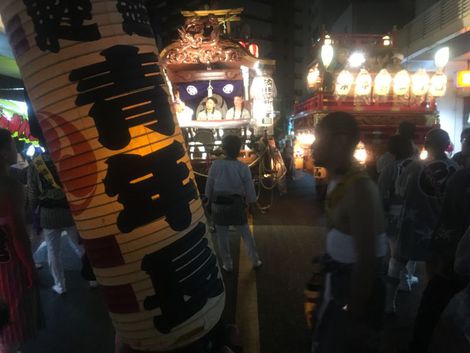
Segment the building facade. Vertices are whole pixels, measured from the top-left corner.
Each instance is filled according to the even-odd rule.
[[[405,65],[411,68],[423,67],[430,71],[435,71],[434,55],[440,48],[449,47],[449,61],[444,70],[448,80],[446,94],[437,100],[441,127],[448,132],[454,145],[456,151],[460,150],[460,134],[463,128],[470,127],[470,83],[465,87],[459,87],[459,73],[470,70],[470,0],[416,0],[416,16],[398,32],[398,39],[405,55]]]

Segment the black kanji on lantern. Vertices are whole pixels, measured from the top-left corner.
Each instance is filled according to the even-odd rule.
[[[117,9],[121,14],[123,19],[122,27],[124,32],[130,35],[135,34],[141,36],[153,38],[153,33],[151,25],[149,19],[148,15],[148,11],[143,0],[119,0],[116,5]]]
[[[138,47],[123,45],[117,45],[104,50],[100,54],[106,58],[106,61],[86,66],[72,71],[69,78],[72,82],[79,81],[77,88],[79,93],[75,102],[79,106],[94,103],[89,113],[94,120],[99,136],[99,142],[107,148],[114,150],[122,149],[130,143],[131,136],[128,128],[143,125],[152,130],[168,136],[172,135],[176,129],[167,96],[162,86],[164,82],[157,63],[158,59],[155,53],[138,53]]]
[[[192,180],[183,185],[183,181],[189,177],[189,170],[184,162],[178,162],[185,154],[184,146],[176,141],[169,146],[144,156],[133,154],[119,154],[111,157],[106,161],[108,169],[104,182],[106,194],[112,197],[118,195],[118,202],[124,206],[124,210],[119,213],[117,224],[120,231],[126,233],[160,218],[164,217],[171,228],[178,231],[186,229],[191,223],[192,217],[190,207],[190,201],[198,198],[196,186]]]
[[[222,294],[224,290],[222,281],[218,274],[215,256],[208,246],[208,240],[204,237],[205,231],[205,225],[201,223],[182,238],[165,248],[145,256],[142,261],[142,268],[151,278],[155,291],[155,295],[146,298],[144,302],[144,308],[149,311],[159,308],[162,314],[154,317],[154,325],[157,330],[163,333],[168,333],[175,327],[189,319],[201,310],[210,298],[214,298]]]
[[[56,53],[60,51],[59,39],[64,39],[83,42],[95,41],[101,38],[97,24],[84,25],[84,21],[92,19],[91,11],[92,7],[90,0],[23,0],[27,10],[28,15],[32,18],[36,35],[35,40],[40,50],[45,51],[50,51]]]

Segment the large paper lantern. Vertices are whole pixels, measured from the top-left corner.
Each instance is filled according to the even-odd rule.
[[[379,96],[387,96],[389,93],[392,80],[392,78],[389,72],[385,69],[381,69],[377,75],[374,80],[374,94],[378,95]]]
[[[336,95],[340,96],[344,96],[348,95],[351,90],[354,79],[353,75],[348,71],[346,70],[342,70],[338,75],[336,82],[336,86],[335,91]]]
[[[413,95],[418,96],[422,96],[426,94],[428,90],[429,86],[429,77],[425,70],[423,69],[419,69],[419,70],[415,72],[412,76],[411,80],[412,84],[411,83],[411,88]]]
[[[274,111],[274,104],[273,106],[274,99],[277,95],[277,89],[274,81],[272,77],[265,75],[254,77],[250,90],[250,95],[253,100],[253,116],[256,120],[258,126],[264,126],[268,127],[273,125]]]
[[[444,73],[440,72],[437,72],[432,76],[430,85],[429,89],[429,93],[433,96],[436,97],[440,97],[445,95],[446,91],[447,81],[447,77]]]
[[[106,302],[117,333],[125,343],[139,351],[168,351],[189,346],[212,330],[220,320],[225,300],[222,278],[205,232],[204,215],[181,132],[171,111],[164,81],[158,63],[158,54],[144,1],[53,0],[1,0],[0,10],[9,40],[65,191],[75,220],[98,281],[102,287]]]
[[[409,93],[410,83],[410,77],[407,71],[405,70],[401,70],[395,75],[393,85],[393,90],[395,95],[400,96],[404,96],[408,94]]]
[[[372,86],[372,79],[370,75],[367,70],[363,69],[362,68],[356,78],[355,85],[355,94],[358,96],[368,96],[371,94]]]

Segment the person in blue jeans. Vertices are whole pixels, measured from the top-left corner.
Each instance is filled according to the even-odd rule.
[[[256,204],[257,199],[251,174],[249,167],[236,159],[240,155],[241,141],[237,136],[227,135],[223,140],[222,144],[225,155],[225,159],[218,160],[214,161],[209,171],[205,192],[212,216],[216,231],[218,242],[220,255],[222,259],[222,268],[227,272],[233,271],[233,263],[230,251],[230,239],[229,226],[234,226],[241,235],[254,268],[260,267],[262,263],[259,257],[254,239],[248,224],[247,211],[252,212]]]

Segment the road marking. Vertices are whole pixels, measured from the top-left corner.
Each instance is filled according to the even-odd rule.
[[[252,268],[252,264],[248,256],[243,242],[240,236],[240,248],[239,271],[237,292],[236,315],[236,323],[239,328],[244,352],[260,353],[259,330],[259,325],[257,295],[256,272]],[[249,223],[252,234],[254,235],[253,228],[253,218],[251,214],[249,217]]]

